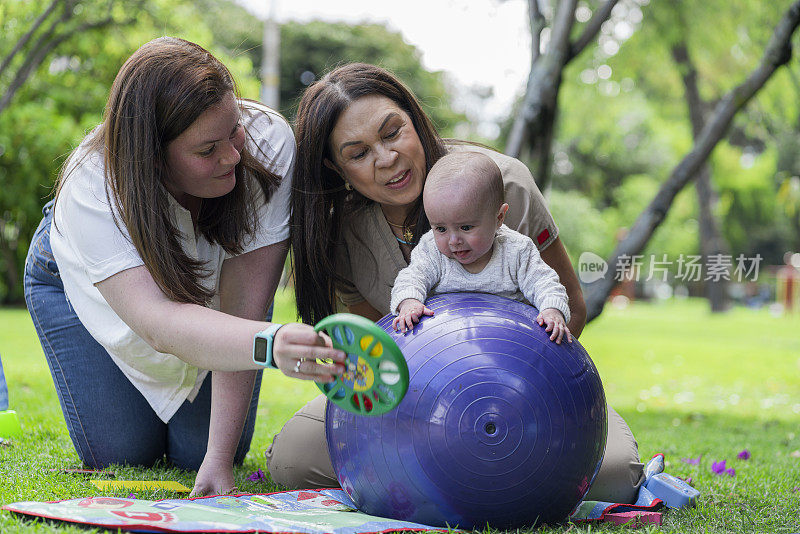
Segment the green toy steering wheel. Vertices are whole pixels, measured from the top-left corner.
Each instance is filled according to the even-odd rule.
[[[314,327],[317,332],[323,330],[331,337],[333,347],[346,352],[345,372],[333,381],[326,383],[316,383],[319,388],[331,402],[348,411],[362,415],[381,415],[395,408],[400,402],[408,389],[409,381],[409,372],[404,356],[391,336],[371,321],[363,317],[347,313],[329,315]]]

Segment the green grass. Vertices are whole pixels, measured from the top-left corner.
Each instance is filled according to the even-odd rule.
[[[607,308],[600,318],[588,326],[581,339],[600,370],[610,403],[627,421],[639,443],[642,459],[664,451],[669,474],[692,477],[701,494],[697,508],[666,512],[664,526],[638,532],[707,533],[737,532],[800,533],[800,456],[800,389],[800,317],[773,317],[766,311],[738,309],[722,315],[710,315],[703,301],[669,301],[660,305],[637,303],[625,309]],[[0,309],[0,350],[9,384],[12,408],[18,411],[25,433],[12,447],[0,448],[0,504],[24,500],[54,500],[102,494],[81,477],[51,473],[48,469],[80,466],[67,432],[50,376],[29,317],[24,309]],[[249,482],[244,478],[258,467],[264,469],[263,451],[287,418],[317,392],[314,384],[288,379],[277,373],[267,373],[264,381],[255,436],[244,466],[235,471],[240,491],[265,492],[280,489],[270,484]],[[59,523],[34,523],[0,511],[0,532],[88,532]],[[151,469],[117,467],[118,478],[177,480],[191,487],[194,474],[163,466]],[[629,531],[612,525],[569,526],[545,528],[546,533],[566,532]],[[283,293],[277,301],[276,320],[290,320],[294,313],[290,293]],[[736,477],[714,475],[710,470],[711,462],[724,459],[736,469]],[[137,492],[137,498],[154,499],[177,496],[163,492]],[[752,454],[750,461],[736,460],[737,453],[746,447]],[[681,457],[703,457],[698,467],[681,462]]]

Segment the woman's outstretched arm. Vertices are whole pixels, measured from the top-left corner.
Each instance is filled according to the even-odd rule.
[[[100,293],[124,322],[157,351],[174,355],[187,363],[212,371],[212,411],[209,432],[209,447],[195,483],[194,493],[227,492],[233,488],[232,461],[240,436],[253,386],[253,371],[260,368],[252,359],[253,336],[268,326],[262,319],[277,287],[288,243],[282,242],[224,261],[220,280],[220,304],[223,311],[216,311],[202,306],[171,301],[161,291],[145,267],[137,267],[120,272],[97,284]],[[318,336],[309,325],[291,324],[278,331],[273,352],[276,364],[286,375],[299,376],[292,371],[298,358],[316,359],[330,358],[338,362],[344,361],[344,354],[330,347],[330,341]],[[330,381],[337,370],[332,364],[305,365],[304,377]]]
[[[118,273],[96,284],[102,296],[125,323],[157,351],[174,355],[184,361],[197,367],[214,371],[233,371],[256,370],[260,368],[252,359],[253,336],[270,325],[266,322],[240,318],[199,305],[171,301],[158,287],[145,267],[139,266]],[[275,362],[284,373],[297,376],[291,372],[298,358],[315,359],[330,358],[338,362],[344,361],[344,353],[328,347],[309,325],[293,324],[279,330],[276,336],[274,352]],[[334,365],[314,365],[305,375],[315,375],[321,380],[329,379],[335,370]],[[252,278],[262,271],[260,267],[248,275]]]
[[[235,454],[248,411],[253,392],[255,371],[213,371],[212,376],[212,395],[208,445],[206,454],[196,477],[192,495],[223,494],[231,492],[235,486],[232,469]],[[288,241],[283,241],[225,260],[220,275],[220,310],[233,316],[254,320],[263,320],[278,287],[288,247]]]

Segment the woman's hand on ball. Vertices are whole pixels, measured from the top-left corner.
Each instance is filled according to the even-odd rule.
[[[299,323],[290,323],[280,328],[275,335],[273,353],[275,364],[285,374],[292,377],[320,382],[330,382],[343,373],[345,368],[346,355],[343,351],[333,348],[331,340],[327,335],[315,331],[311,326]]]

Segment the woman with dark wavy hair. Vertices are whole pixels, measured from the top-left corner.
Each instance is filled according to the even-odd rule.
[[[544,261],[556,271],[567,290],[571,315],[569,330],[578,337],[585,324],[586,312],[580,286],[554,222],[528,168],[521,162],[482,146],[441,139],[411,92],[391,73],[376,66],[356,63],[336,68],[307,89],[300,102],[296,123],[298,150],[292,204],[291,237],[298,309],[304,322],[313,323],[342,306],[355,313],[376,321],[389,312],[391,289],[398,272],[408,264],[411,251],[430,226],[422,209],[422,190],[429,168],[446,153],[465,150],[484,152],[499,166],[509,207],[505,224],[534,240]],[[324,437],[324,397],[318,396],[298,412],[278,434],[266,455],[273,479],[290,487],[331,486],[337,484],[329,459]],[[616,502],[631,502],[644,477],[636,443],[625,421],[609,407],[609,433],[603,465],[587,498]]]
[[[344,355],[307,325],[266,322],[288,249],[289,198],[295,150],[293,133],[282,116],[258,103],[239,99],[229,70],[200,45],[166,36],[142,45],[123,65],[112,86],[103,121],[73,152],[59,176],[56,198],[45,206],[43,219],[31,244],[25,272],[25,298],[48,362],[71,438],[82,462],[97,469],[115,463],[149,466],[164,457],[178,467],[199,470],[193,493],[226,493],[234,488],[232,465],[243,461],[253,433],[260,380],[256,371],[268,365],[296,378],[329,380],[343,368],[340,364],[304,366],[305,358],[328,358],[341,363]]]

